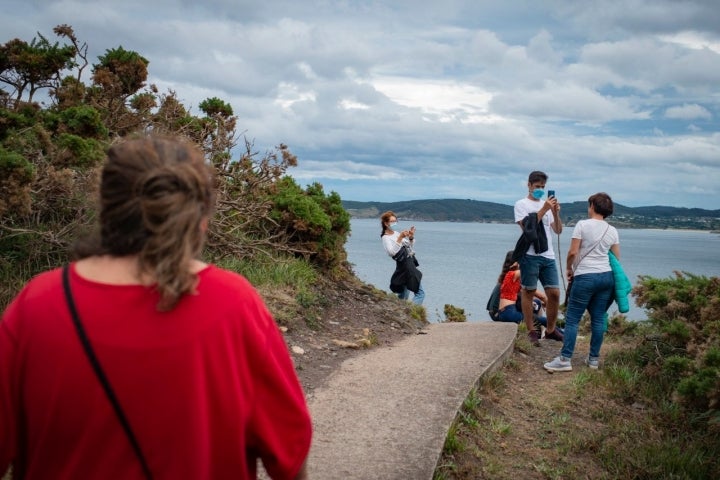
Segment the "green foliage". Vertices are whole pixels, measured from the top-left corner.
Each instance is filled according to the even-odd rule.
[[[13,39],[0,46],[0,82],[12,87],[15,100],[19,103],[27,91],[27,103],[32,102],[35,94],[39,89],[51,87],[56,84],[59,79],[61,71],[72,66],[76,51],[73,45],[61,45],[57,42],[52,44],[43,36],[38,34],[39,38],[35,38],[29,43],[19,39]]]
[[[410,316],[414,319],[424,323],[427,322],[427,312],[424,306],[413,304],[409,304],[409,310]]]
[[[34,175],[34,167],[20,154],[7,150],[0,145],[0,217],[10,212],[22,213],[26,212],[30,201],[30,185]]]
[[[104,89],[112,91],[124,96],[128,96],[135,93],[144,86],[148,73],[147,68],[149,61],[136,52],[126,50],[121,46],[116,48],[106,50],[105,54],[98,57],[100,63],[93,68],[93,78],[95,83],[103,87]]]
[[[311,259],[321,267],[330,269],[338,266],[346,260],[344,245],[350,230],[350,216],[343,208],[339,196],[334,192],[326,197],[321,184],[315,183],[304,190],[290,177],[285,176],[277,184],[276,190],[271,197],[273,206],[269,217],[282,227],[292,243],[294,243],[308,251]]]
[[[690,370],[691,366],[691,361],[689,358],[677,355],[673,355],[666,358],[663,365],[662,364],[663,373],[670,376],[675,379],[679,378],[686,372]]]
[[[141,93],[132,97],[130,101],[130,105],[136,112],[141,113],[147,113],[157,106],[156,96],[150,93]]]
[[[88,167],[95,165],[101,162],[104,158],[105,153],[103,144],[92,138],[84,138],[76,135],[65,133],[58,135],[57,144],[61,157],[69,166]]]
[[[709,278],[685,273],[676,273],[675,277],[662,279],[643,276],[633,290],[638,306],[643,306],[650,311],[649,322],[655,333],[647,333],[631,356],[636,366],[641,369],[645,385],[643,391],[653,394],[652,401],[659,403],[667,402],[676,403],[690,416],[701,414],[699,418],[714,419],[720,414],[720,335],[718,324],[720,317],[720,279],[716,277]],[[707,422],[706,428],[718,428]]]
[[[31,181],[34,171],[33,166],[21,155],[15,152],[11,152],[0,146],[0,178],[5,178],[9,176],[16,176],[20,180],[26,182]]]
[[[59,130],[75,135],[92,138],[103,139],[107,138],[108,132],[107,128],[103,125],[100,113],[96,108],[86,106],[76,106],[70,107],[61,111],[58,116],[59,124]]]
[[[86,65],[87,45],[80,43],[68,25],[55,27],[54,33],[70,41],[70,46],[52,45],[43,36],[29,44],[17,39],[0,46],[0,237],[1,306],[5,305],[23,283],[38,272],[67,261],[68,246],[81,234],[93,229],[97,177],[107,144],[144,131],[184,137],[197,144],[217,171],[218,200],[208,236],[205,258],[218,263],[234,259],[233,267],[244,273],[255,285],[279,285],[294,290],[295,302],[319,304],[323,299],[311,299],[304,294],[317,278],[317,268],[342,275],[346,266],[345,242],[350,230],[350,216],[336,193],[325,194],[321,184],[314,184],[303,190],[287,174],[287,169],[297,165],[297,159],[284,144],[260,158],[246,140],[246,153],[233,160],[237,142],[236,122],[231,105],[214,96],[200,103],[201,116],[192,115],[173,91],[161,94],[153,84],[144,89],[150,62],[138,53],[118,47],[105,50],[92,69],[92,84],[87,86],[81,76]],[[35,90],[47,87],[56,103],[48,107],[30,102]],[[34,54],[37,65],[29,61]]]
[[[289,286],[303,290],[308,290],[310,286],[317,281],[317,273],[307,261],[280,254],[277,258],[267,259],[261,257],[240,259],[233,257],[228,257],[218,260],[217,264],[222,267],[243,274],[254,286],[265,286],[278,287]]]
[[[661,326],[663,331],[674,345],[683,346],[687,344],[691,337],[691,332],[687,324],[682,321],[677,319],[673,319]]]
[[[233,110],[231,105],[216,97],[212,97],[204,100],[199,105],[200,110],[204,112],[208,117],[213,117],[217,115],[225,117],[231,117],[233,114]]]
[[[711,346],[705,354],[704,363],[707,367],[716,368],[720,368],[720,346]]]
[[[284,177],[277,186],[277,192],[274,196],[274,207],[271,213],[271,218],[295,230],[298,236],[307,232],[308,236],[318,236],[322,231],[331,229],[330,218],[312,196],[305,191],[290,177]]]
[[[17,111],[1,108],[0,109],[0,142],[5,141],[7,137],[18,130],[31,127],[38,119],[37,110],[33,108],[22,108]]]
[[[455,306],[450,304],[445,304],[443,309],[445,317],[445,322],[466,322],[467,318],[464,309]]]

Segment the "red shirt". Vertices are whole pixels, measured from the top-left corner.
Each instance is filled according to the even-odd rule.
[[[282,335],[256,291],[242,276],[211,266],[200,272],[197,295],[185,295],[171,312],[156,311],[158,295],[151,287],[106,285],[82,279],[71,269],[71,284],[79,314],[98,357],[126,415],[155,479],[184,479],[255,478],[256,460],[260,457],[272,478],[294,478],[307,456],[311,440],[311,422],[305,399]],[[91,478],[143,479],[140,464],[80,344],[63,295],[60,269],[34,277],[6,310],[0,323],[0,472],[13,462],[16,478],[70,479]]]
[[[519,292],[521,287],[521,283],[520,276],[515,280],[516,270],[509,270],[506,274],[501,285],[501,289],[500,298],[508,300],[516,301]]]

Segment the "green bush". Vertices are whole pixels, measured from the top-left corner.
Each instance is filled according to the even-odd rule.
[[[649,323],[655,332],[646,334],[632,356],[642,370],[644,381],[653,386],[645,391],[656,391],[661,398],[651,399],[659,403],[666,402],[678,403],[691,415],[701,415],[694,418],[717,419],[720,414],[720,278],[699,276],[686,273],[677,273],[674,277],[662,279],[643,276],[633,290],[637,304],[649,310]],[[708,421],[707,428],[716,428]]]
[[[108,134],[107,128],[103,125],[100,113],[95,108],[88,106],[75,106],[63,110],[59,113],[58,118],[60,125],[57,127],[68,133],[79,136],[101,139],[107,138]]]
[[[455,306],[450,304],[445,304],[444,307],[443,312],[445,316],[445,322],[466,322],[467,318],[464,309]]]
[[[63,133],[58,136],[57,143],[59,160],[68,166],[85,167],[90,167],[103,161],[105,156],[105,148],[102,143],[92,138],[84,138],[73,134]]]
[[[7,150],[0,145],[0,215],[4,215],[10,212],[17,214],[21,214],[28,211],[30,203],[30,187],[34,174],[34,166],[18,153]]]
[[[321,185],[316,183],[303,190],[291,177],[285,176],[278,183],[275,193],[270,196],[273,206],[269,216],[288,236],[290,242],[306,249],[309,253],[309,258],[320,267],[332,269],[342,264],[346,259],[344,245],[350,230],[350,216],[342,206],[340,197],[334,192],[326,196]]]

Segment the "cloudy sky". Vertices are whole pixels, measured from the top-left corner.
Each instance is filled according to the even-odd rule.
[[[607,191],[616,202],[629,206],[663,205],[720,209],[720,10],[716,0],[505,0],[402,0],[370,1],[260,0],[123,0],[4,0],[0,5],[0,43],[16,38],[30,41],[39,32],[53,40],[52,27],[69,23],[81,41],[87,42],[92,63],[108,49],[119,47],[136,51],[149,60],[150,81],[166,92],[171,88],[195,115],[203,98],[218,97],[232,104],[240,128],[261,153],[283,142],[299,157],[299,166],[289,172],[303,186],[317,181],[346,200],[389,201],[432,198],[463,198],[511,204],[526,193],[527,173],[538,168],[547,172],[561,202],[583,200],[596,191]]]

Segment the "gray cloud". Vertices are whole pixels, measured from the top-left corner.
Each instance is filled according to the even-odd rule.
[[[720,208],[720,133],[720,12],[713,1],[632,0],[516,2],[454,0],[438,2],[410,0],[357,2],[297,1],[159,0],[154,2],[9,0],[0,5],[0,28],[7,40],[17,37],[29,40],[39,31],[50,37],[53,26],[67,22],[90,47],[90,60],[118,45],[139,52],[150,61],[150,81],[164,91],[171,89],[197,113],[198,102],[216,95],[232,104],[241,128],[261,152],[283,141],[299,156],[300,167],[290,172],[301,183],[319,181],[348,200],[387,200],[459,197],[510,203],[523,194],[528,171],[538,168],[546,170],[563,201],[585,200],[590,193],[605,189],[620,203],[633,206],[655,204]]]

